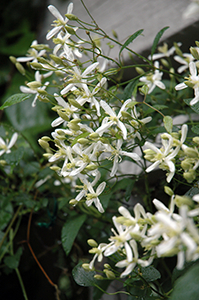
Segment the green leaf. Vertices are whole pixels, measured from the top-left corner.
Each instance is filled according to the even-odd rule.
[[[76,216],[67,220],[62,229],[61,235],[62,245],[66,254],[67,255],[68,255],[72,247],[74,241],[81,227],[86,219],[86,215],[79,215],[81,216]]]
[[[14,166],[18,165],[18,164],[22,158],[25,150],[24,147],[20,147],[17,149],[12,151],[11,153],[5,154],[4,158],[7,163],[12,166]]]
[[[94,271],[87,271],[82,268],[82,263],[81,261],[78,265],[73,268],[72,273],[74,279],[78,285],[86,287],[87,286],[93,286],[98,285],[98,280],[94,278],[94,275],[96,275],[96,272]]]
[[[7,225],[10,220],[11,220],[13,212],[13,208],[11,203],[7,197],[3,197],[3,195],[1,195],[0,204],[0,230],[3,230]]]
[[[132,81],[128,83],[124,90],[124,100],[131,98],[134,93],[135,87],[136,89],[138,82],[139,84],[139,79],[133,79]]]
[[[162,277],[161,276],[161,275],[159,271],[152,266],[147,266],[149,267],[141,267],[140,273],[141,273],[143,278],[148,282],[154,281]]]
[[[197,102],[197,103],[189,107],[192,109],[192,110],[198,114],[199,114],[199,102]],[[184,99],[184,102],[188,105],[190,105],[190,103],[192,99],[193,98],[189,99]]]
[[[13,95],[7,99],[4,103],[0,108],[0,110],[2,110],[8,107],[21,102],[26,100],[30,98],[31,96],[32,98],[32,94],[29,94],[19,93],[14,95]]]
[[[8,268],[9,267],[10,269],[14,269],[18,268],[20,259],[22,252],[23,252],[22,247],[19,247],[17,250],[17,251],[14,255],[6,256],[4,260],[4,262]]]
[[[166,128],[167,132],[171,134],[172,133],[173,123],[173,119],[169,116],[165,116],[163,119],[165,130]]]
[[[189,299],[194,300],[198,300],[199,290],[199,283],[198,285],[199,279],[199,264],[197,263],[190,267],[186,273],[176,280],[173,291],[170,298],[168,299],[173,300],[185,300]]]
[[[160,39],[162,36],[164,32],[165,31],[170,27],[168,26],[166,27],[165,27],[158,32],[153,42],[153,44],[151,50],[151,57],[154,55],[155,51]]]
[[[191,129],[195,134],[199,135],[199,125],[195,125],[197,126],[193,126]]]
[[[119,58],[121,54],[121,53],[123,50],[124,49],[135,39],[140,35],[142,34],[143,30],[143,29],[136,31],[135,33],[130,36],[122,46],[119,53]]]

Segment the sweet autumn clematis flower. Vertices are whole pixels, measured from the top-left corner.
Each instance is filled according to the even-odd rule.
[[[189,86],[193,88],[195,97],[191,100],[190,104],[191,106],[195,104],[199,101],[199,75],[197,75],[197,68],[195,62],[190,62],[189,65],[189,70],[191,75],[187,78],[184,79],[189,79],[184,82],[177,85],[175,87],[176,90],[181,90],[188,87]]]
[[[14,133],[11,138],[9,142],[9,140],[6,140],[6,143],[0,136],[0,149],[3,149],[1,150],[0,151],[0,156],[4,154],[4,153],[8,153],[7,154],[11,152],[11,150],[10,150],[16,142],[18,137],[18,134],[16,133]]]
[[[46,36],[47,41],[57,34],[63,29],[63,31],[66,31],[65,27],[67,23],[70,20],[67,17],[63,18],[63,17],[60,13],[55,6],[51,5],[49,5],[48,8],[49,10],[54,16],[57,20],[54,21],[54,23],[56,23],[54,28],[50,30]],[[71,3],[68,5],[67,14],[71,14],[73,9],[73,3]]]
[[[120,119],[122,116],[122,111],[126,111],[127,109],[127,104],[131,102],[133,100],[129,99],[125,101],[120,110],[117,116],[115,112],[104,100],[102,100],[100,101],[100,105],[109,116],[110,117],[105,117],[103,121],[101,126],[96,130],[96,134],[97,133],[101,136],[107,129],[113,125],[115,125],[120,128],[121,132],[122,131],[124,141],[127,137],[127,130],[125,126],[120,120]]]

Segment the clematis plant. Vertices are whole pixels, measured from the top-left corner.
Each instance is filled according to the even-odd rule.
[[[51,40],[53,47],[33,41],[26,56],[10,59],[26,78],[24,85],[19,86],[20,92],[8,98],[0,108],[5,111],[5,120],[0,127],[1,183],[2,198],[0,216],[0,258],[2,270],[16,270],[25,300],[29,299],[19,269],[20,261],[26,258],[19,243],[27,243],[32,256],[50,283],[55,289],[57,298],[78,299],[79,286],[93,286],[93,300],[101,299],[103,293],[109,294],[108,286],[115,280],[121,283],[121,288],[113,293],[126,293],[130,299],[194,299],[194,290],[199,294],[197,278],[199,252],[198,207],[199,191],[199,127],[198,123],[199,105],[199,78],[198,74],[199,58],[199,42],[185,54],[180,49],[182,43],[177,41],[171,48],[166,43],[158,47],[162,35],[167,27],[160,30],[155,38],[150,55],[146,58],[132,50],[130,43],[141,34],[143,30],[134,33],[123,43],[104,32],[93,18],[89,24],[73,13],[73,4],[69,3],[66,15],[61,14],[52,4],[48,6],[49,12],[56,18],[46,36],[47,41]],[[32,225],[40,238],[41,226],[53,244],[52,249],[55,249],[57,262],[50,262],[51,267],[58,266],[60,271],[55,283],[51,280],[40,263],[31,245],[30,232]],[[125,81],[119,76],[126,68],[121,55],[125,48],[133,58],[130,67],[135,69],[138,75]],[[114,59],[103,50],[100,40],[113,43],[118,51],[118,58]],[[22,242],[15,239],[22,225],[22,216],[27,222],[27,237]],[[9,110],[17,106],[16,112],[17,118],[10,116]],[[172,64],[173,59],[182,65],[175,70]],[[73,275],[75,288],[71,291],[71,275]],[[54,241],[51,232],[55,227],[57,236]],[[193,292],[185,288],[187,283],[192,286]],[[61,282],[67,278],[67,289]],[[98,43],[94,37],[94,33],[99,36]],[[86,32],[87,39],[80,37]],[[36,222],[31,225],[32,215]],[[143,61],[139,64],[134,62],[138,59]]]

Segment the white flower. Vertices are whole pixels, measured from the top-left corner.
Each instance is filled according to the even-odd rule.
[[[84,94],[79,96],[76,100],[79,104],[83,106],[86,102],[89,102],[91,104],[91,108],[93,106],[95,106],[97,113],[98,116],[101,116],[100,109],[100,105],[98,101],[95,96],[104,85],[106,82],[107,80],[104,76],[100,81],[94,88],[91,93],[88,89],[87,93]]]
[[[131,102],[131,99],[129,99],[125,101],[120,110],[117,116],[115,112],[105,101],[101,100],[100,103],[101,106],[104,110],[110,117],[105,117],[102,124],[96,131],[100,136],[110,127],[113,125],[117,125],[118,126],[122,132],[124,141],[127,137],[127,130],[125,126],[120,120],[120,119],[122,116],[122,111],[126,111],[127,109],[127,104]]]
[[[54,16],[57,20],[53,22],[56,24],[54,25],[55,27],[49,31],[47,35],[46,36],[47,41],[57,34],[62,30],[66,31],[65,26],[69,20],[67,17],[63,18],[63,17],[57,9],[53,5],[49,5],[48,8],[49,10]],[[73,3],[71,3],[68,5],[67,14],[71,14],[73,9]],[[72,28],[75,30],[78,28]]]
[[[92,260],[89,265],[89,267],[92,271],[94,268],[94,264],[96,259],[99,261],[97,262],[101,262],[103,258],[103,253],[105,249],[106,249],[108,245],[105,243],[100,243],[98,247],[99,248],[94,248],[89,251],[91,253],[95,253],[95,254]]]
[[[83,88],[87,96],[88,94],[89,96],[89,89],[87,85],[87,78],[90,77],[91,77],[91,75],[89,76],[90,73],[95,69],[96,69],[99,63],[97,61],[86,68],[82,74],[81,71],[78,67],[74,66],[73,65],[72,69],[68,69],[68,73],[69,71],[72,75],[72,78],[68,80],[68,84],[65,88],[61,90],[61,94],[63,95],[67,93],[76,87]],[[94,80],[93,78],[89,78],[89,81]]]
[[[98,197],[103,191],[105,189],[106,183],[107,182],[103,182],[97,187],[96,192],[94,190],[91,183],[88,184],[88,189],[89,193],[87,194],[86,195],[87,199],[86,201],[86,205],[89,206],[94,202],[95,205],[100,213],[103,213],[104,211],[103,207],[102,206]]]
[[[150,94],[154,89],[157,85],[160,89],[164,89],[166,88],[164,84],[164,83],[161,82],[163,73],[158,70],[159,66],[159,62],[156,61],[154,64],[155,69],[156,68],[153,74],[152,75],[150,74],[146,76],[141,77],[139,80],[147,85],[149,89],[148,94]]]
[[[37,58],[40,57],[42,57],[46,52],[45,48],[44,50],[40,50],[39,53],[35,48],[34,50],[34,46],[38,45],[38,42],[35,40],[34,40],[31,45],[31,48],[28,50],[27,55],[26,57],[18,57],[17,60],[19,62],[27,62],[31,61],[34,62],[38,62]],[[48,46],[47,44],[46,46]]]
[[[123,142],[123,140],[122,139],[118,139],[117,142],[116,149],[112,146],[107,146],[107,152],[111,152],[111,157],[109,157],[109,160],[112,160],[113,158],[113,166],[110,175],[111,177],[115,176],[116,173],[118,169],[119,163],[120,163],[122,159],[121,156],[127,156],[131,158],[136,161],[142,160],[141,159],[138,155],[139,154],[134,153],[130,153],[121,149]]]
[[[143,267],[147,267],[148,266],[152,263],[153,259],[153,258],[152,254],[151,257],[147,260],[145,260],[139,259],[138,249],[137,248],[137,244],[135,240],[132,240],[129,242],[130,244],[132,254],[133,252],[131,261],[130,261],[127,259],[117,262],[115,266],[121,268],[126,267],[125,271],[123,272],[122,273],[120,276],[122,278],[128,275],[132,272],[134,268],[137,264]]]
[[[155,169],[155,168],[161,164],[160,168],[161,167],[163,169],[168,169],[169,171],[168,175],[167,176],[167,182],[170,182],[173,177],[175,173],[175,165],[172,160],[173,160],[178,153],[180,148],[179,146],[174,149],[172,148],[173,144],[173,138],[169,135],[167,136],[169,136],[168,140],[162,139],[163,147],[160,149],[158,148],[153,144],[149,142],[146,142],[145,145],[146,147],[152,149],[150,150],[154,151],[154,156],[151,160],[155,162],[145,170],[147,171],[145,172],[150,172]],[[146,153],[146,160],[147,158],[147,154],[148,150],[143,151]]]
[[[182,73],[183,72],[189,67],[189,63],[194,60],[194,56],[193,58],[192,54],[188,53],[183,53],[183,58],[179,56],[174,56],[174,59],[178,62],[182,64],[182,66],[181,66],[177,69],[178,73]]]
[[[154,54],[152,58],[152,60],[160,59],[161,58],[166,57],[170,57],[175,51],[175,46],[173,46],[169,49],[168,50],[168,46],[165,42],[163,45],[163,46],[158,47],[158,51],[161,53]],[[180,48],[181,44],[181,43],[177,43],[177,44]],[[151,55],[147,58],[150,59],[151,59]]]
[[[7,154],[11,152],[11,150],[10,150],[16,142],[18,137],[18,134],[16,133],[14,133],[11,138],[9,142],[9,140],[6,140],[6,143],[0,136],[0,149],[3,149],[1,150],[0,151],[0,155],[1,157],[4,153],[8,153]]]
[[[21,92],[31,94],[35,94],[35,95],[34,99],[32,103],[32,107],[35,107],[36,105],[36,101],[40,95],[41,98],[42,96],[43,95],[39,93],[43,91],[44,91],[49,84],[49,82],[45,82],[45,83],[42,87],[42,78],[46,78],[47,77],[51,74],[53,73],[49,72],[45,74],[40,74],[39,71],[36,71],[35,76],[35,81],[27,83],[28,87],[24,86],[20,86],[20,88]]]
[[[190,62],[189,65],[190,74],[191,74],[188,79],[187,84],[189,81],[189,83],[193,88],[194,90],[195,98],[191,100],[190,105],[192,105],[196,104],[199,100],[199,76],[197,74],[197,68],[195,62]],[[185,82],[178,84],[175,88],[176,90],[180,90],[188,87],[185,80]]]

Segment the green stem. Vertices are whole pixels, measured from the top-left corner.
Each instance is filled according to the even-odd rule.
[[[22,279],[19,271],[17,267],[15,270],[18,278],[19,280],[23,295],[25,300],[29,300],[28,299],[25,288],[23,282],[23,280]]]
[[[0,243],[0,248],[1,248],[6,238],[6,237],[8,234],[13,224],[19,213],[19,212],[21,209],[23,205],[20,205],[17,210],[15,214],[8,227],[7,228],[7,229]]]

